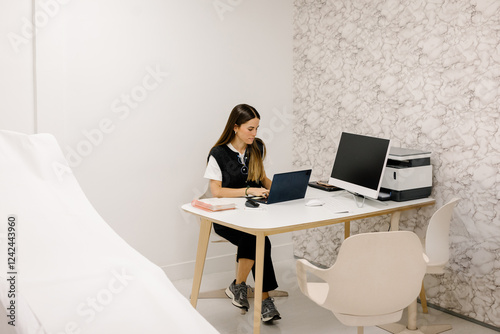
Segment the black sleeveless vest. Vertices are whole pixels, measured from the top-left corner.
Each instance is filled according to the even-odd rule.
[[[244,188],[248,186],[253,187],[261,187],[261,182],[247,181],[248,174],[245,174],[241,171],[244,164],[240,163],[238,158],[239,154],[233,151],[225,144],[212,148],[209,155],[213,156],[217,162],[222,172],[222,187],[231,188]],[[248,162],[249,160],[248,153],[245,153],[246,160],[245,163],[248,170]],[[259,149],[263,152],[263,147],[259,144]]]

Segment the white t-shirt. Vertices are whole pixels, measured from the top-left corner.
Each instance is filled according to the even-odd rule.
[[[222,181],[222,172],[215,158],[211,155],[210,155],[207,166],[205,171],[204,178],[210,179],[211,180]],[[227,146],[233,151],[239,154],[240,158],[244,161],[244,154],[242,154],[234,148],[232,144],[228,142]]]

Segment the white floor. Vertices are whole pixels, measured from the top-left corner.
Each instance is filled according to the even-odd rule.
[[[342,325],[332,313],[320,307],[311,301],[301,293],[298,287],[295,274],[295,264],[294,260],[275,262],[275,268],[277,275],[280,290],[285,290],[289,293],[289,297],[275,298],[275,303],[282,316],[281,320],[275,321],[273,325],[261,325],[261,334],[274,334],[285,333],[289,334],[338,333],[355,334],[357,329]],[[232,305],[228,298],[222,299],[199,299],[197,309],[221,334],[250,334],[253,330],[253,299],[250,300],[251,310],[243,316],[240,310]],[[498,332],[493,330],[430,308],[428,314],[422,314],[419,303],[418,326],[437,324],[451,324],[454,328],[444,334],[492,334]],[[201,291],[208,291],[227,287],[233,279],[234,271],[221,273],[204,275],[202,283]],[[187,299],[191,290],[192,280],[185,279],[172,282]],[[376,327],[366,327],[365,334],[386,334],[389,333]],[[406,312],[401,321],[406,323]],[[247,284],[253,285],[251,278]]]

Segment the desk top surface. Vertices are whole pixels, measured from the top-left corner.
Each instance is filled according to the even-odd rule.
[[[398,211],[402,211],[435,204],[435,199],[427,198],[401,202],[388,201],[380,202],[366,199],[361,207],[363,199],[357,198],[357,204],[352,195],[344,191],[332,192],[327,192],[308,187],[306,198],[298,200],[290,201],[268,205],[262,204],[257,208],[249,208],[245,206],[246,198],[230,198],[236,205],[236,209],[216,212],[210,212],[193,207],[190,203],[183,205],[182,209],[190,213],[217,223],[251,233],[263,232],[267,235],[327,225],[365,218],[388,214]],[[326,203],[322,206],[306,206],[307,201],[313,198],[319,199]]]

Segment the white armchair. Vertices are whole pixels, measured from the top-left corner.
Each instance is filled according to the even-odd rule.
[[[450,224],[454,208],[459,199],[460,198],[453,198],[434,213],[429,222],[425,239],[425,252],[429,259],[426,272],[428,274],[443,274],[445,265],[449,262],[449,236]],[[423,312],[427,314],[427,305],[424,284],[422,284],[422,288],[420,296]]]
[[[459,200],[458,198],[454,198],[435,212],[431,218],[427,229],[424,249],[429,260],[426,269],[426,274],[440,274],[444,273],[444,267],[447,263],[449,259],[449,234],[450,224],[454,207]],[[414,302],[410,308],[408,322],[408,327],[414,329],[412,333],[417,334],[438,334],[452,329],[452,326],[448,324],[433,324],[425,325],[420,328],[416,329],[416,310],[417,306]],[[402,324],[391,324],[380,327],[394,334],[405,332],[407,326]],[[427,305],[423,280],[422,282],[420,296],[423,313],[427,313]]]
[[[304,260],[297,260],[297,275],[301,291],[319,305],[332,311],[340,322],[348,326],[357,326],[359,334],[363,333],[363,327],[392,323],[400,320],[404,309],[416,300],[419,293],[427,262],[419,239],[414,233],[407,231],[367,233],[352,236],[345,240],[341,246],[336,262],[331,268],[323,269],[317,267]],[[325,282],[307,282],[307,271],[322,279]]]

